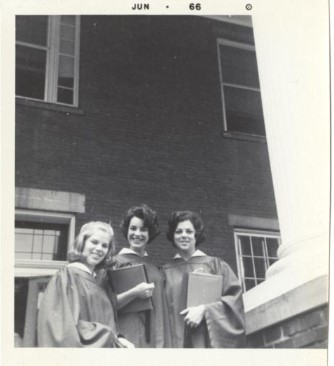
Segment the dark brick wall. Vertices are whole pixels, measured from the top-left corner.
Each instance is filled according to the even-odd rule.
[[[158,211],[163,232],[170,212],[176,209],[189,209],[199,211],[205,221],[208,237],[202,248],[209,254],[221,256],[236,270],[233,232],[227,221],[227,214],[234,214],[272,218],[277,218],[267,147],[265,143],[238,140],[222,137],[222,114],[216,44],[216,34],[232,37],[239,31],[239,39],[245,38],[241,27],[222,23],[201,17],[82,16],[81,23],[80,86],[79,100],[83,115],[38,109],[16,104],[16,186],[83,193],[86,197],[86,213],[77,216],[77,227],[87,220],[112,220],[119,245],[126,244],[118,228],[121,213],[132,205],[144,202]],[[154,241],[149,250],[154,260],[161,265],[175,252],[163,233]]]
[[[292,318],[285,321],[262,330],[248,336],[248,346],[254,348],[327,348],[328,344],[328,306],[324,306]]]

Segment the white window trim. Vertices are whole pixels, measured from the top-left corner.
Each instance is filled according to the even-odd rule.
[[[218,38],[217,41],[219,45],[229,46],[231,47],[238,48],[250,51],[255,52],[255,46],[251,44],[241,42],[233,41],[223,38]]]
[[[226,136],[231,135],[239,135],[250,136],[255,137],[261,139],[265,139],[265,137],[261,135],[254,134],[243,132],[239,132],[231,131],[228,129],[226,113],[225,97],[224,90],[224,86],[232,87],[241,89],[246,90],[258,92],[261,94],[260,88],[249,87],[244,85],[237,84],[231,83],[225,83],[223,77],[223,73],[221,65],[220,54],[220,45],[232,47],[241,49],[252,52],[255,52],[255,46],[245,43],[240,42],[232,41],[228,39],[221,38],[217,38],[217,47],[218,63],[220,82],[221,93],[222,105],[223,123],[224,129],[224,133]]]
[[[62,103],[57,101],[57,94],[59,57],[60,53],[59,50],[60,22],[61,16],[49,16],[47,42],[47,46],[41,46],[26,42],[17,41],[16,44],[30,47],[38,49],[42,49],[47,51],[47,55],[45,77],[44,100],[24,96],[16,95],[16,98],[37,101],[45,103],[50,103],[58,105],[73,107],[78,107],[79,101],[79,68],[80,46],[80,16],[76,15],[75,35],[74,64],[74,73],[73,96],[73,104]]]
[[[246,236],[261,237],[278,239],[278,245],[281,245],[281,237],[279,232],[265,230],[253,229],[248,229],[234,228],[234,241],[237,267],[239,278],[239,279],[243,289],[245,285],[244,282],[245,277],[244,273],[244,269],[242,263],[242,258],[241,253],[239,249],[238,238],[238,236]],[[245,294],[246,292],[246,288],[244,292]]]
[[[69,224],[69,231],[67,249],[69,249],[71,244],[74,242],[75,234],[75,216],[71,214],[33,210],[16,209],[15,216],[15,221],[20,221],[41,222],[50,223]],[[47,275],[52,275],[61,267],[63,266],[68,262],[64,261],[42,260],[19,259],[19,260],[15,259],[15,277],[25,277]]]
[[[251,16],[245,15],[247,16],[239,16],[231,15],[229,16],[205,16],[203,17],[214,19],[222,22],[234,24],[246,27],[253,28],[252,20]]]

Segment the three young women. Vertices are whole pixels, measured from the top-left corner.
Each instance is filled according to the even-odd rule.
[[[59,270],[51,280],[46,290],[40,307],[38,321],[38,345],[44,347],[139,347],[143,348],[168,347],[180,348],[187,347],[200,347],[231,348],[244,346],[244,314],[241,289],[237,278],[227,263],[216,257],[208,256],[197,248],[205,239],[203,223],[199,215],[191,211],[174,211],[169,218],[167,237],[176,249],[177,253],[173,259],[163,266],[163,275],[149,259],[145,248],[160,232],[156,213],[146,205],[130,207],[121,220],[121,229],[128,242],[128,248],[123,248],[114,259],[113,268],[99,270],[98,282],[95,276],[95,271],[106,266],[114,249],[113,231],[109,224],[98,222],[91,222],[83,226],[68,257],[70,264]],[[223,282],[220,301],[184,309],[183,302],[184,276],[190,272],[202,272],[222,276]],[[115,296],[110,288],[107,274],[110,270],[144,263],[148,277],[148,283],[144,282],[121,294]],[[121,309],[133,300],[151,297],[154,309],[143,312],[122,313]],[[118,312],[118,326],[117,324],[116,308]]]

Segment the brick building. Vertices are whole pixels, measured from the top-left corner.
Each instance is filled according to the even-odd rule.
[[[51,275],[65,262],[67,249],[81,225],[90,220],[111,221],[115,230],[118,249],[126,244],[118,226],[121,214],[132,205],[145,202],[159,212],[162,234],[148,247],[152,260],[161,266],[175,253],[164,234],[169,213],[177,208],[199,211],[205,223],[208,238],[202,249],[208,254],[223,257],[238,275],[245,292],[264,281],[266,269],[277,259],[276,251],[281,242],[264,123],[252,25],[249,17],[229,17],[93,16],[19,16],[16,20],[16,170],[15,289],[15,332],[24,346],[33,346],[35,341],[34,323],[40,294],[47,281],[40,276]],[[259,329],[255,329],[250,337],[250,346],[268,346],[268,335],[258,335]],[[326,319],[320,314],[318,327],[326,327]],[[318,332],[317,344],[323,345],[326,337]],[[290,347],[299,347],[297,341]]]

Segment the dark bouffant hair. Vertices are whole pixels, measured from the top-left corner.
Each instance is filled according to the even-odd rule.
[[[148,243],[152,241],[156,237],[160,234],[160,230],[157,217],[157,213],[145,204],[143,204],[136,206],[132,207],[123,214],[120,226],[123,234],[125,238],[127,238],[130,222],[133,217],[136,217],[143,220],[144,226],[148,229],[149,237]]]
[[[193,224],[196,234],[195,232],[196,243],[196,247],[201,243],[205,241],[206,237],[204,230],[203,222],[200,216],[196,212],[190,211],[175,211],[171,213],[168,223],[167,239],[175,246],[174,241],[174,234],[177,226],[181,222],[189,220]]]

